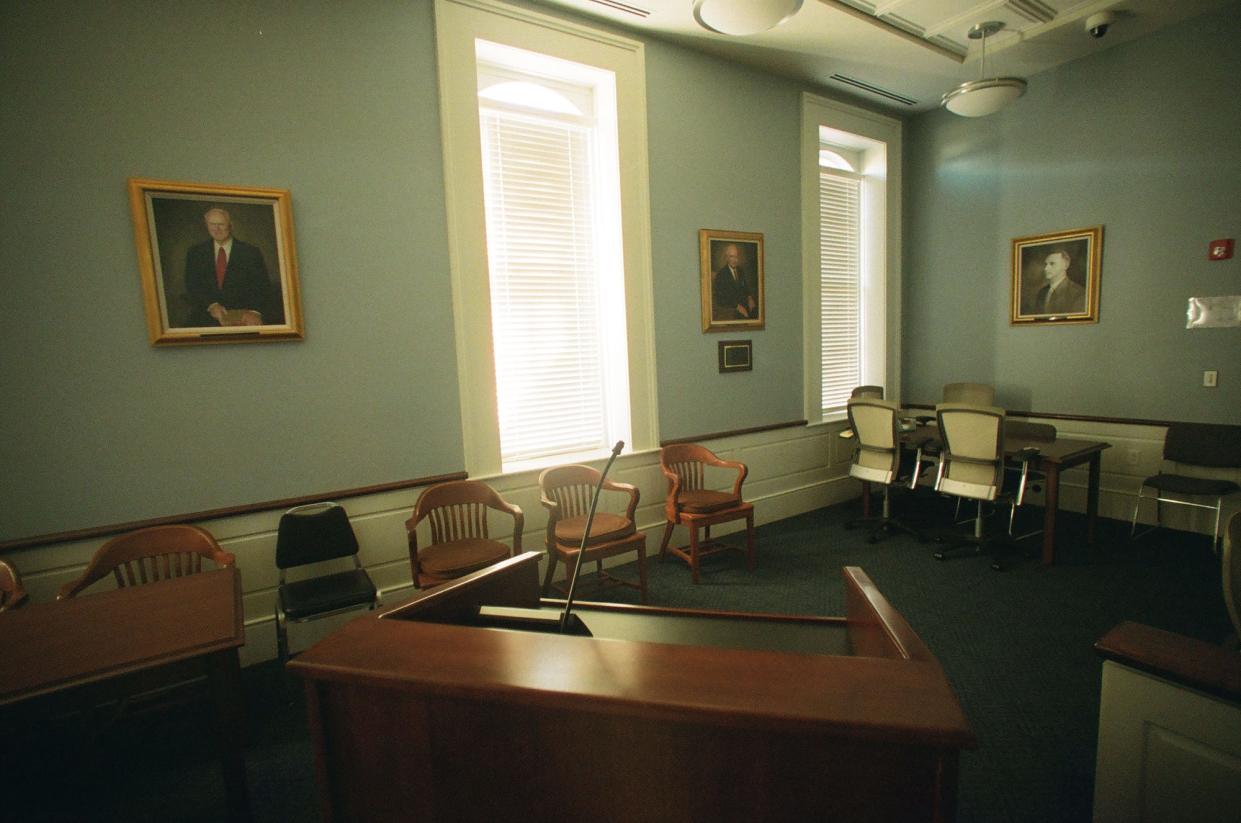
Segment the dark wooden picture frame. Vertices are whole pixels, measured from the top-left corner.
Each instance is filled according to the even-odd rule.
[[[1098,323],[1101,270],[1102,226],[1012,239],[1012,282],[1010,324],[1014,325],[1037,324]]]
[[[702,328],[705,333],[741,329],[763,329],[765,325],[765,282],[763,237],[762,233],[700,229],[699,244]]]
[[[724,340],[718,342],[718,365],[720,373],[726,373],[752,370],[753,364],[752,341],[748,340]]]
[[[127,181],[150,342],[155,346],[296,340],[304,337],[289,190],[177,182],[134,178]],[[223,241],[229,248],[217,271],[215,240]]]

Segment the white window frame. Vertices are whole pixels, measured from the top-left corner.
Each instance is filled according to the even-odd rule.
[[[801,152],[804,364],[805,416],[810,422],[829,422],[845,418],[844,412],[824,416],[822,408],[821,331],[820,303],[819,150],[824,142],[858,151],[863,181],[861,304],[863,333],[861,343],[861,383],[885,386],[885,397],[899,401],[901,334],[901,191],[902,125],[899,120],[810,94],[802,94]]]
[[[642,43],[495,0],[436,0],[436,34],[454,323],[465,469],[474,478],[502,474],[491,325],[475,40],[480,39],[603,69],[615,73],[618,117],[617,135],[621,169],[621,196],[625,302],[628,354],[631,445],[626,450],[641,451],[658,448],[656,384],[644,60]]]

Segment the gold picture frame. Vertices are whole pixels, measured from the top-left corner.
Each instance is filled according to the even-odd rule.
[[[1101,274],[1102,226],[1096,226],[1012,239],[1012,279],[1010,325],[1098,323]]]
[[[154,346],[302,340],[304,334],[289,190],[130,178],[128,188],[149,338]]]
[[[701,315],[703,332],[717,332],[744,329],[763,329],[765,325],[765,283],[763,233],[701,229],[699,233]]]

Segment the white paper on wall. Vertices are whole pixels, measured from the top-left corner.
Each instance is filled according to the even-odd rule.
[[[1219,327],[1241,326],[1241,295],[1234,296],[1192,297],[1188,299],[1187,329]]]

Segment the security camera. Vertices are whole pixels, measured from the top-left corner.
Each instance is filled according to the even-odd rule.
[[[1109,30],[1110,26],[1115,20],[1117,16],[1112,12],[1106,11],[1091,15],[1087,18],[1085,26],[1087,32],[1093,37],[1097,39],[1104,37]]]

